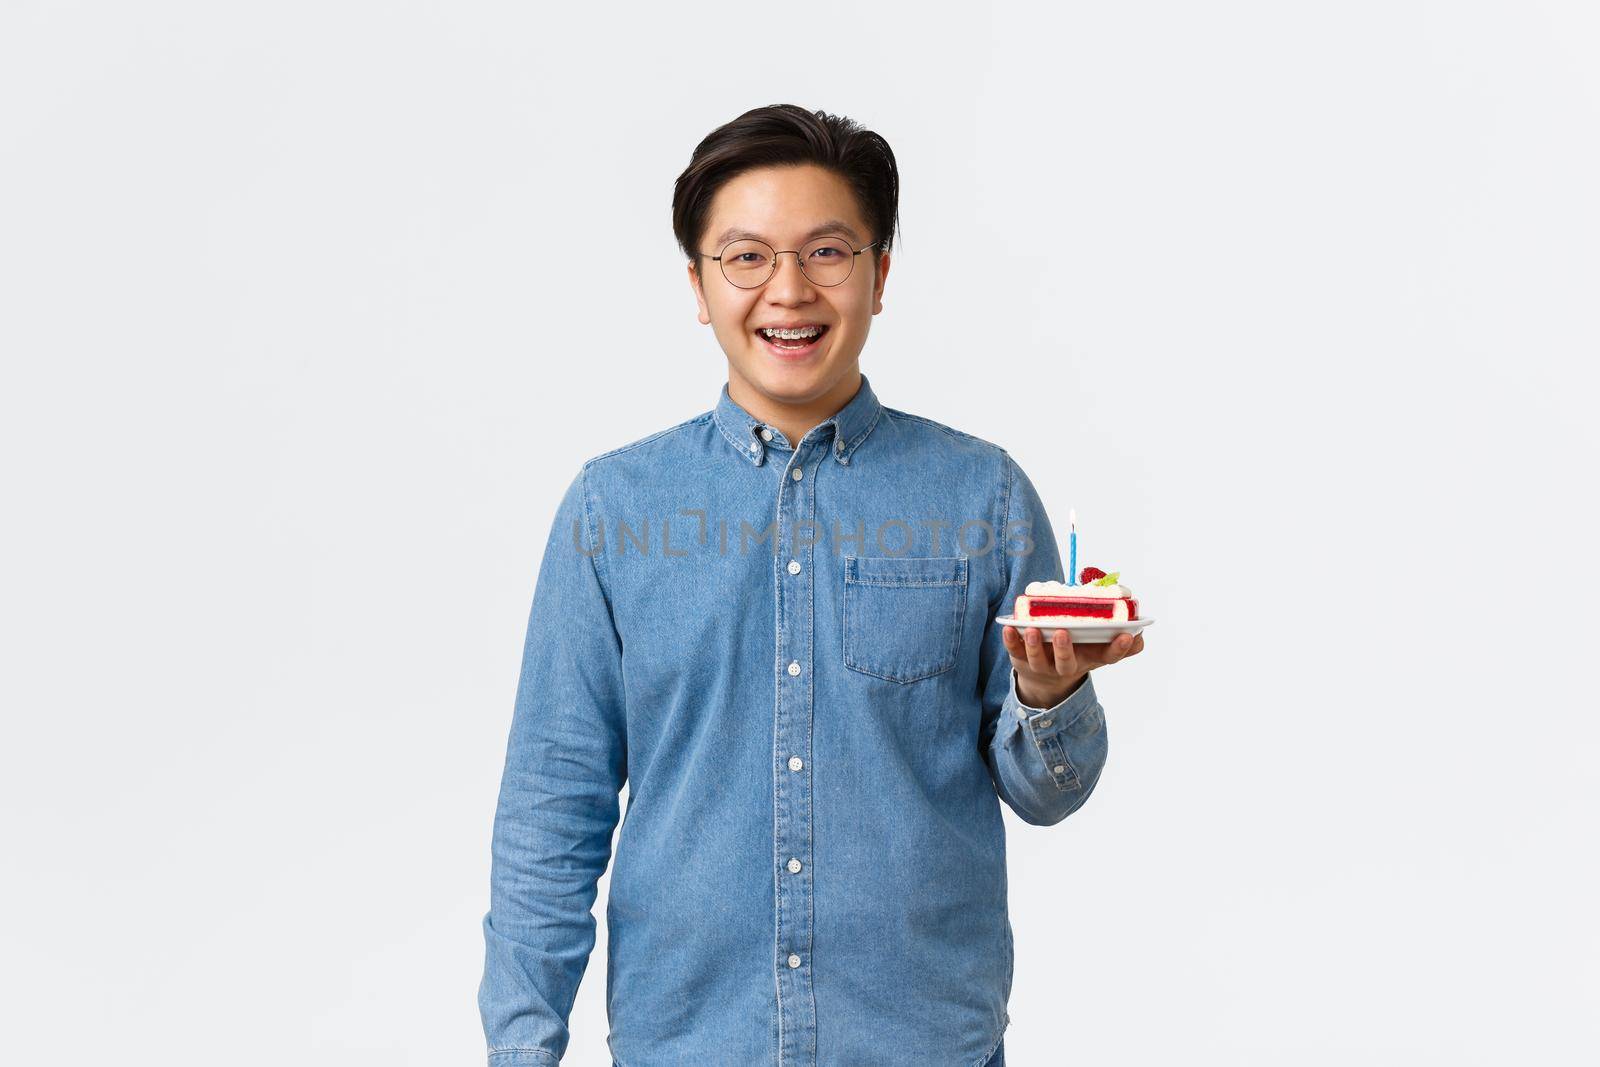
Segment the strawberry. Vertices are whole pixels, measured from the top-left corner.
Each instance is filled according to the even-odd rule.
[[[1087,566],[1082,569],[1080,576],[1079,584],[1084,585],[1089,584],[1097,579],[1105,577],[1107,573],[1097,567]]]

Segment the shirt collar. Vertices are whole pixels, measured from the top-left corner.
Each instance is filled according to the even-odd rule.
[[[713,416],[719,430],[736,451],[748,461],[760,466],[769,448],[792,448],[782,431],[759,421],[730,397],[728,386],[724,382]],[[858,390],[846,405],[819,425],[833,427],[834,442],[831,450],[836,462],[847,466],[852,454],[868,436],[878,420],[882,407],[871,388],[866,375],[862,374]]]

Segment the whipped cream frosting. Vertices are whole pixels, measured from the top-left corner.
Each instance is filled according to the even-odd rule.
[[[1124,585],[1118,584],[1104,586],[1094,585],[1068,585],[1061,581],[1050,580],[1029,582],[1025,589],[1025,596],[1075,596],[1091,598],[1125,598],[1131,596],[1131,590]]]

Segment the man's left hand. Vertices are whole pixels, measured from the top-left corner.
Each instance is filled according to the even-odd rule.
[[[1136,655],[1145,648],[1143,635],[1119,635],[1109,643],[1075,645],[1067,628],[1057,628],[1050,643],[1042,640],[1039,628],[1021,628],[1005,625],[1001,634],[1017,676],[1017,694],[1024,704],[1037,708],[1051,708],[1075,690],[1089,671]]]

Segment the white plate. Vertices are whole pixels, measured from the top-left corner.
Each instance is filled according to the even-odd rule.
[[[1108,643],[1116,636],[1123,633],[1136,634],[1156,620],[1152,616],[1124,622],[1096,621],[1078,621],[1063,623],[1057,620],[1043,619],[1018,620],[1012,616],[998,616],[994,621],[1021,629],[1034,628],[1041,630],[1041,636],[1047,640],[1052,639],[1056,629],[1067,629],[1074,644]]]

